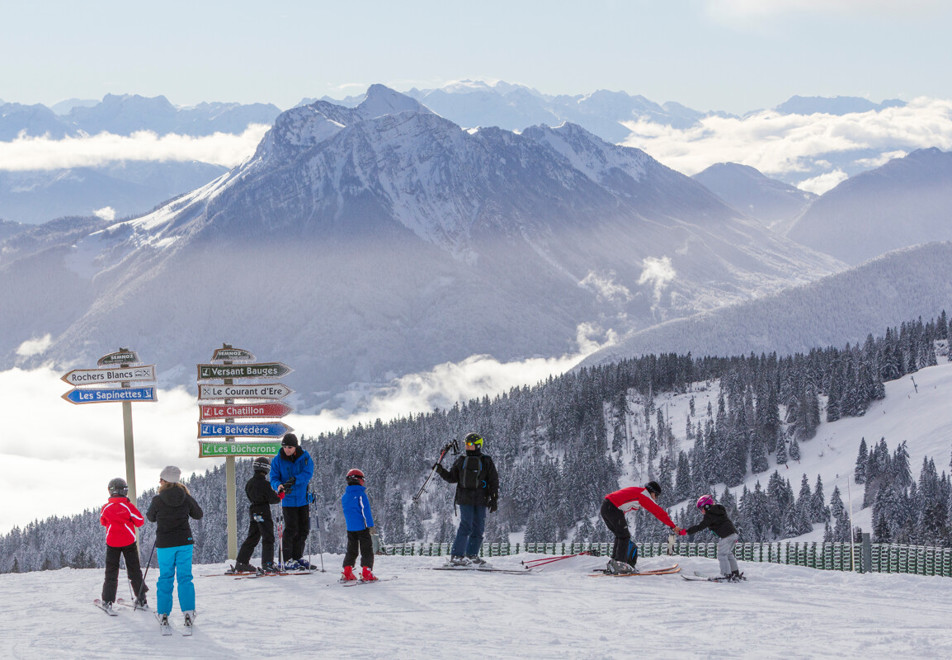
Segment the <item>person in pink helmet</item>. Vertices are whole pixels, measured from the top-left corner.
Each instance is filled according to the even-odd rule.
[[[729,519],[725,506],[716,503],[711,495],[704,494],[698,499],[696,505],[704,514],[701,522],[696,525],[686,528],[686,534],[693,534],[704,529],[709,529],[718,537],[717,554],[721,573],[724,578],[731,581],[740,581],[745,579],[743,574],[739,572],[738,565],[733,553],[734,548],[738,540],[738,534],[733,522]]]

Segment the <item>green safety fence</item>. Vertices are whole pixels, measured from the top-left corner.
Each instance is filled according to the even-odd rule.
[[[790,542],[738,543],[735,549],[735,556],[742,561],[800,566],[821,570],[914,574],[918,575],[952,577],[952,548],[870,543],[866,541],[852,544],[845,542]],[[609,556],[612,549],[612,543],[483,543],[480,556],[491,557],[531,554],[564,555],[585,552],[598,556]],[[690,543],[686,542],[662,543],[641,542],[637,544],[640,558],[667,555],[715,559],[717,555],[717,543]],[[407,556],[449,556],[451,543],[410,542],[399,544],[388,544],[383,547],[383,554]]]

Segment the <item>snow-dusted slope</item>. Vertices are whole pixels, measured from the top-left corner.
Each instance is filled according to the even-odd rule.
[[[915,151],[904,158],[897,158],[878,168],[852,177],[818,198],[787,232],[788,237],[851,264],[858,264],[892,250],[938,240],[952,240],[952,153],[930,148]]]
[[[948,265],[952,259],[952,243],[944,242],[899,250],[850,270],[764,298],[660,324],[635,333],[589,357],[583,364],[607,363],[624,357],[663,352],[691,353],[696,357],[706,355],[724,356],[775,351],[782,355],[808,351],[812,348],[861,343],[869,334],[882,335],[885,329],[917,317],[930,318],[952,309],[952,281],[948,276]]]

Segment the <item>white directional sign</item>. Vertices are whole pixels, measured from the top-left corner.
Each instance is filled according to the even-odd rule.
[[[118,382],[155,381],[155,368],[153,364],[143,366],[123,368],[122,367],[95,369],[82,369],[72,370],[60,378],[67,383],[76,386]]]
[[[237,398],[248,399],[261,399],[276,400],[284,398],[293,392],[290,388],[280,383],[274,384],[237,384],[231,385],[199,384],[199,400],[233,399]]]

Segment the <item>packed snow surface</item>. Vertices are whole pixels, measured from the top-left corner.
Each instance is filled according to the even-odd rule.
[[[194,636],[161,636],[153,613],[121,608],[117,617],[108,617],[92,605],[103,584],[99,568],[0,575],[0,647],[9,658],[371,658],[945,658],[952,657],[952,583],[949,578],[888,574],[854,574],[781,565],[739,562],[750,581],[734,584],[683,581],[680,576],[588,577],[591,570],[604,565],[604,558],[580,557],[557,562],[524,575],[426,570],[442,564],[443,558],[378,556],[374,572],[389,581],[344,588],[337,582],[341,556],[324,554],[325,573],[237,580],[227,576],[202,577],[222,572],[226,565],[195,566],[198,617]],[[642,558],[640,568],[657,568],[678,560],[686,573],[717,573],[717,562],[706,558]],[[522,570],[521,561],[541,556],[524,554],[492,560],[495,567]],[[175,603],[171,619],[176,630],[182,630],[182,615]],[[154,605],[156,569],[147,576]]]

